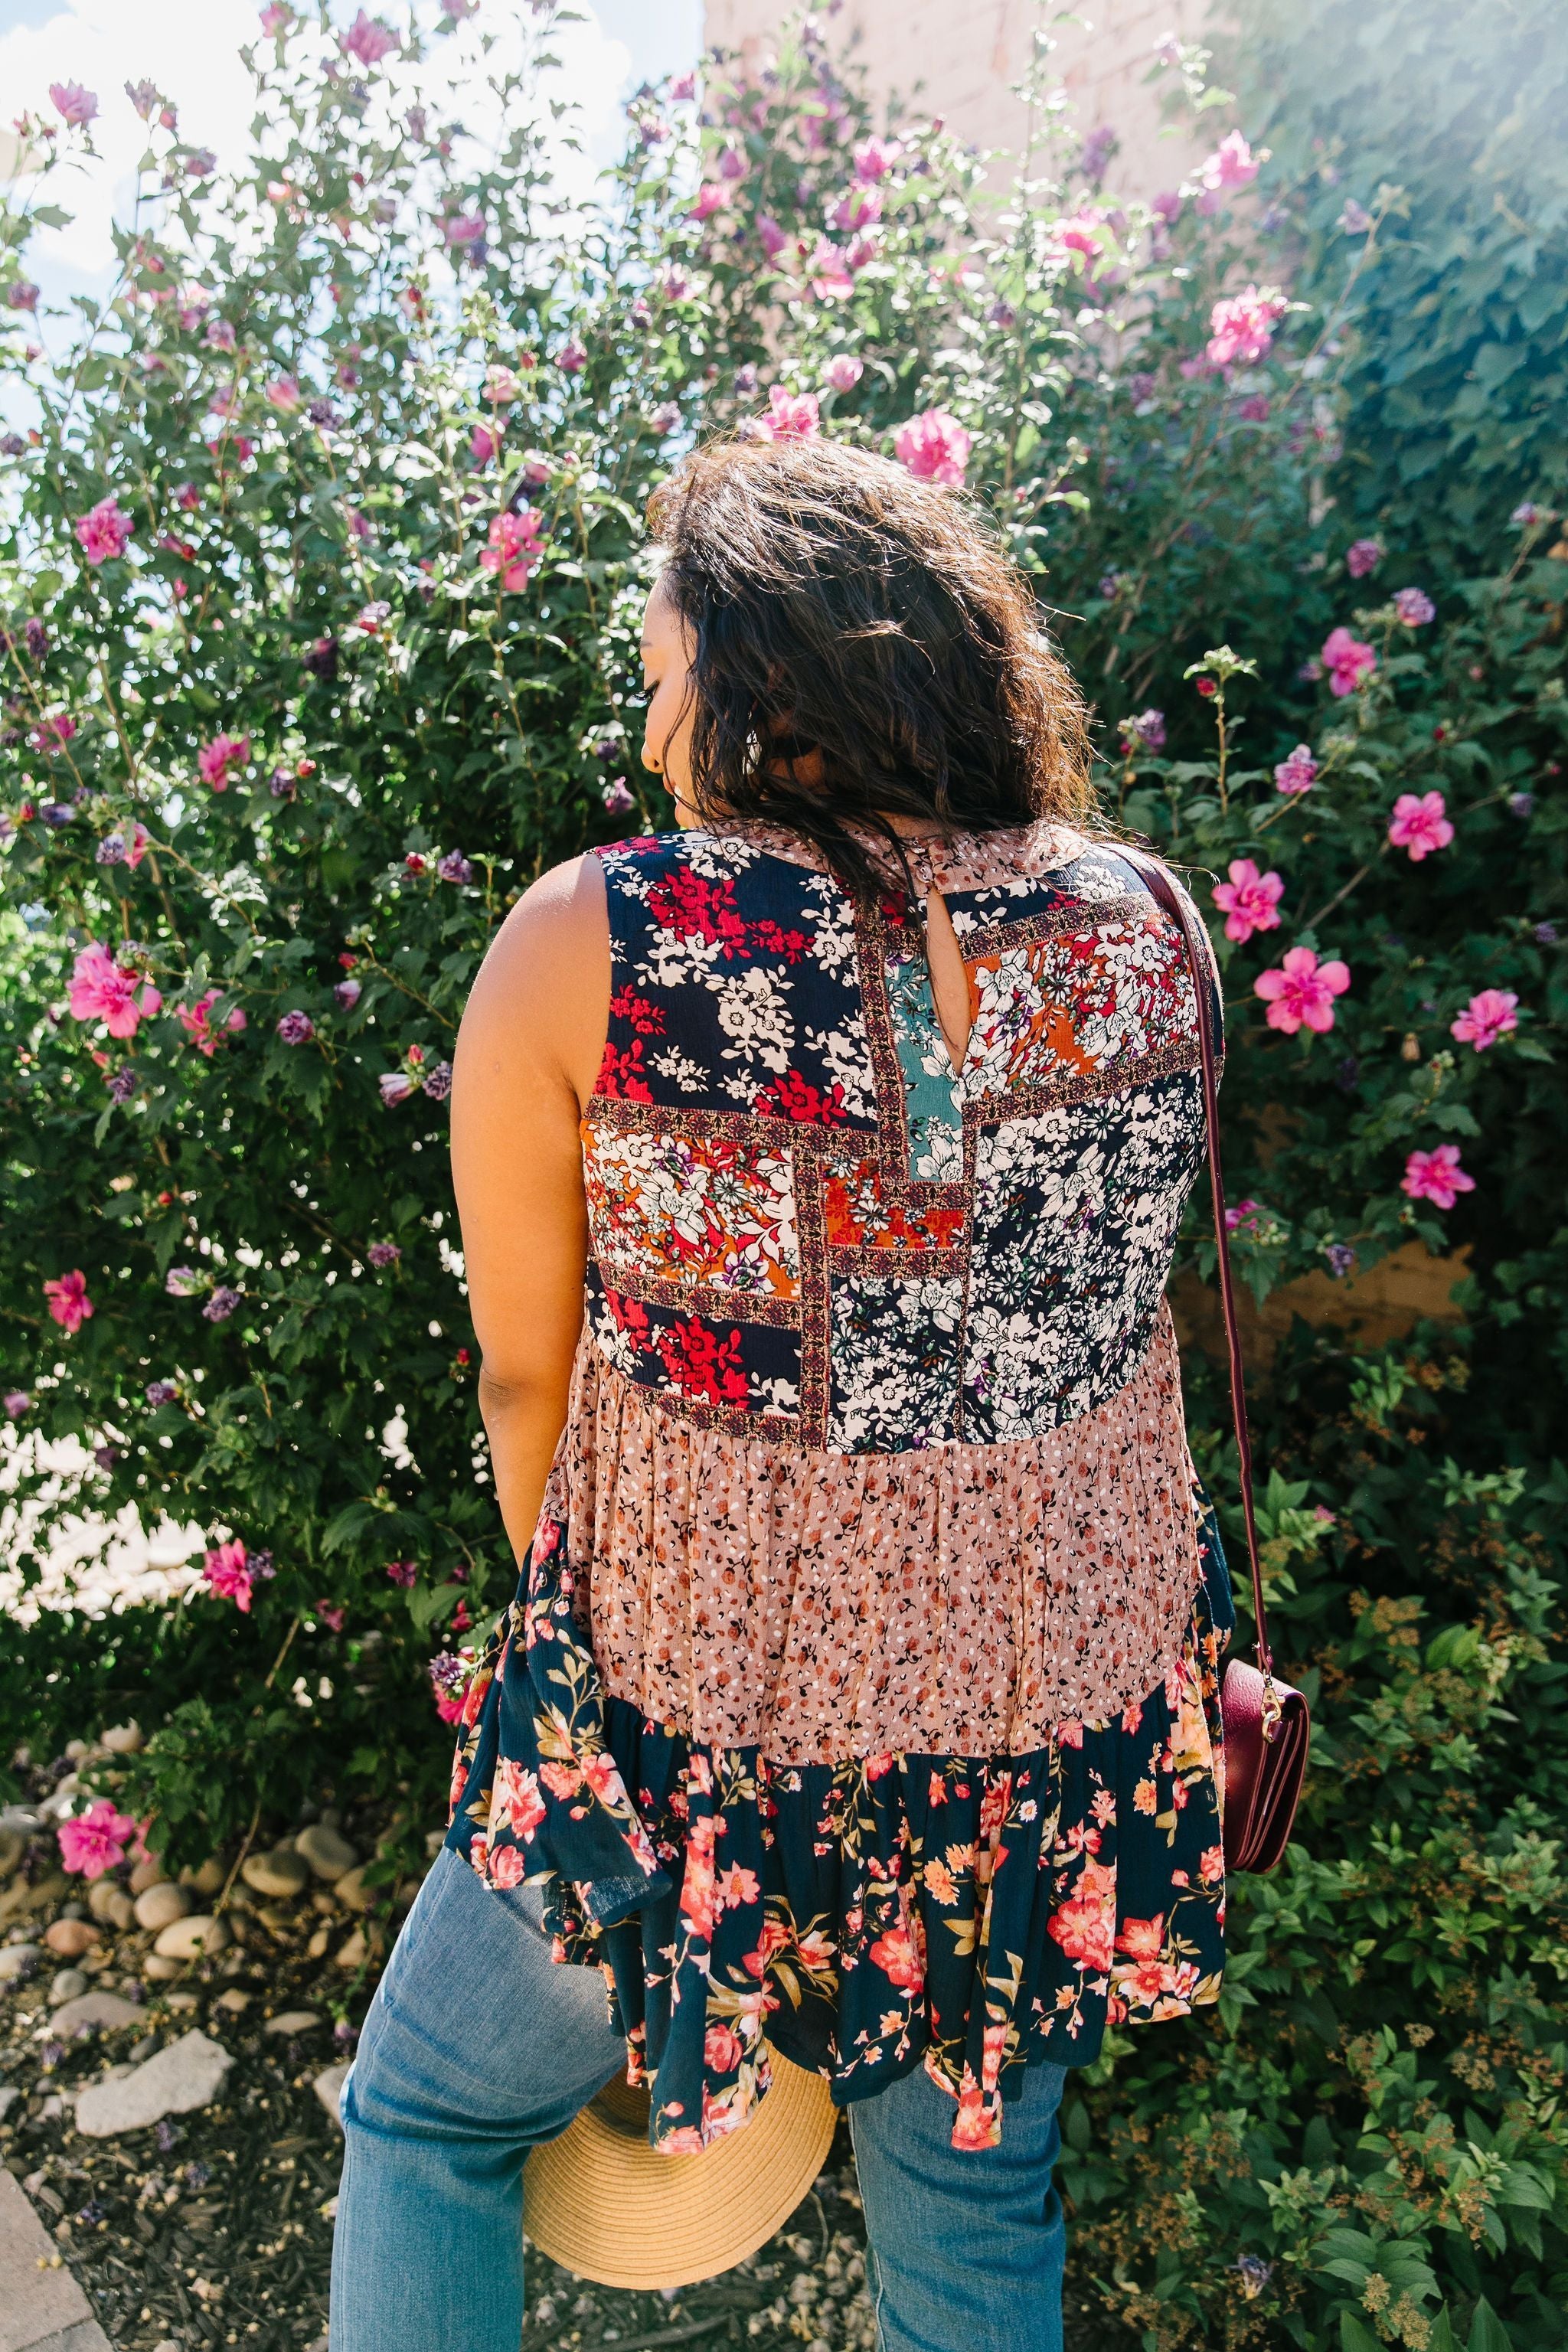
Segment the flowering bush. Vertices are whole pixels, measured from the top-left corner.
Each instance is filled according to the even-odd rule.
[[[1495,573],[1411,577],[1395,528],[1349,529],[1328,487],[1352,415],[1341,388],[1391,212],[1375,192],[1331,299],[1291,293],[1291,184],[1242,124],[1220,121],[1196,51],[1172,48],[1168,71],[1215,137],[1194,179],[1147,207],[1115,201],[1105,141],[1037,150],[1031,203],[996,210],[974,160],[925,119],[874,130],[810,27],[769,70],[641,93],[624,160],[585,211],[550,192],[523,71],[500,93],[507,131],[487,160],[417,94],[428,42],[477,39],[460,9],[404,35],[363,11],[337,39],[270,5],[257,50],[258,147],[228,172],[163,130],[112,299],[76,327],[13,301],[4,347],[36,424],[6,440],[0,551],[7,1219],[0,1243],[5,1404],[30,1576],[66,1509],[163,1511],[205,1531],[178,1601],[89,1625],[54,1611],[0,1631],[16,1734],[47,1747],[133,1708],[152,1737],[106,1777],[61,1857],[83,1872],[135,1828],[180,1860],[335,1790],[384,1791],[414,1842],[432,1816],[464,1657],[516,1577],[490,1498],[441,1113],[462,996],[506,907],[543,864],[670,814],[636,758],[643,499],[698,432],[842,436],[986,503],[1049,606],[1100,715],[1107,812],[1190,868],[1214,921],[1229,1016],[1226,1110],[1237,1258],[1255,1297],[1311,1275],[1330,1286],[1405,1247],[1468,1252],[1461,1331],[1426,1328],[1381,1355],[1298,1323],[1258,1395],[1266,1551],[1286,1655],[1314,1693],[1322,1730],[1303,1834],[1279,1879],[1234,1892],[1235,1962],[1218,2025],[1109,2052],[1068,2121],[1082,2291],[1148,2347],[1563,2344],[1563,1874],[1548,1829],[1568,1748],[1549,1610],[1563,1481],[1550,1466],[1564,1313],[1563,1095],[1548,1039],[1563,1016],[1563,573],[1547,497],[1511,525]],[[1194,1443],[1227,1512],[1234,1471],[1212,1375],[1189,1349]],[[91,1453],[85,1491],[65,1491],[42,1445],[74,1436]],[[38,141],[65,154],[97,101],[74,90]],[[17,286],[35,211],[0,217]],[[1195,1210],[1189,1263],[1212,1270]]]

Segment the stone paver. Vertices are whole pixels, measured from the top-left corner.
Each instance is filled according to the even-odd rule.
[[[68,2268],[49,2266],[57,2252],[54,2243],[16,2178],[0,2168],[0,2352],[113,2352],[107,2337],[93,2317],[82,2290]]]

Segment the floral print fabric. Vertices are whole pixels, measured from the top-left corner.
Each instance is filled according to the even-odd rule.
[[[828,2075],[840,2100],[868,2095],[921,2060],[955,2095],[954,2145],[992,2145],[1008,2085],[1032,2060],[1086,2063],[1110,2022],[1173,2016],[1216,1997],[1224,1951],[1217,1657],[1230,1615],[1222,1558],[1195,1500],[1163,1281],[1203,1139],[1194,1002],[1176,930],[1113,850],[1041,825],[915,853],[921,886],[942,889],[969,971],[973,1034],[956,1068],[935,1021],[918,903],[857,913],[808,846],[766,830],[653,838],[603,853],[614,963],[602,1077],[582,1123],[592,1251],[573,1401],[524,1580],[471,1678],[454,1778],[451,1841],[492,1884],[541,1881],[560,1959],[603,1966],[634,2071],[651,2080],[654,2144],[688,2150],[742,2124],[767,2086],[769,2043]]]

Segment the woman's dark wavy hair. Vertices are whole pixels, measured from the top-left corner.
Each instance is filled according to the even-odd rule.
[[[910,880],[884,810],[934,821],[945,832],[1002,830],[1047,815],[1080,823],[1093,814],[1084,707],[1067,668],[1047,641],[1041,614],[1023,576],[974,503],[876,456],[833,441],[731,441],[697,449],[649,501],[648,526],[665,555],[661,580],[693,641],[691,771],[696,808],[706,823],[756,816],[784,824],[815,842],[852,896],[875,897],[887,879],[849,824],[883,836]]]

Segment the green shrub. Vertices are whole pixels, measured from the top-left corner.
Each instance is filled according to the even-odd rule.
[[[1029,204],[988,206],[976,162],[931,124],[900,123],[896,154],[864,150],[865,114],[809,32],[760,86],[636,100],[626,157],[585,213],[552,198],[521,82],[504,89],[501,152],[470,172],[460,136],[389,97],[388,71],[297,25],[258,50],[257,153],[227,181],[160,131],[114,298],[68,324],[57,358],[26,359],[26,206],[0,215],[16,285],[5,352],[36,404],[36,432],[7,441],[0,521],[5,1221],[0,1294],[25,1584],[73,1507],[201,1520],[206,1559],[178,1601],[96,1621],[68,1608],[0,1627],[8,1732],[40,1756],[132,1711],[152,1737],[102,1784],[179,1860],[324,1798],[384,1797],[411,1838],[437,1812],[447,1758],[426,1666],[489,1622],[516,1576],[490,1499],[439,1108],[462,995],[505,906],[550,861],[668,815],[635,756],[642,502],[694,434],[772,427],[771,393],[819,401],[821,430],[921,460],[902,427],[936,409],[941,447],[1009,535],[1099,707],[1107,806],[1239,898],[1219,940],[1228,1007],[1227,1145],[1242,1270],[1258,1296],[1310,1269],[1338,1277],[1410,1241],[1470,1251],[1465,1323],[1374,1354],[1298,1326],[1258,1396],[1268,1569],[1287,1656],[1315,1694],[1321,1737],[1301,1838],[1279,1878],[1235,1890],[1236,1957],[1218,2023],[1115,2044],[1068,2115],[1079,2280],[1112,2330],[1150,2346],[1563,2343],[1563,1884],[1554,1832],[1568,1746],[1553,1606],[1563,1474],[1550,1465],[1564,1311],[1563,1093],[1549,1040],[1563,1018],[1563,588],[1552,518],[1487,513],[1506,569],[1415,577],[1396,538],[1369,571],[1328,490],[1365,352],[1362,291],[1392,228],[1377,206],[1350,287],[1291,305],[1268,281],[1247,150],[1232,142],[1166,219],[1103,191],[1042,95]],[[1192,1360],[1194,1446],[1221,1496],[1235,1473],[1214,1376]],[[79,1492],[34,1447],[71,1438],[96,1457]]]

